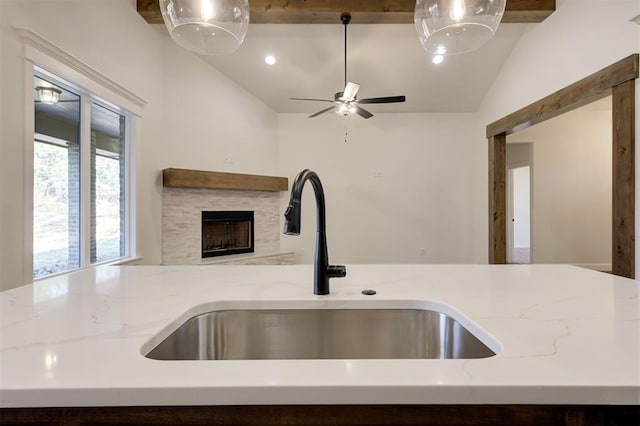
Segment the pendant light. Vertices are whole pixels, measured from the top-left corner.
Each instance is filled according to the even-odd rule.
[[[451,55],[465,53],[479,48],[492,38],[503,16],[507,0],[416,0],[414,19],[416,29],[420,40],[423,46],[427,51],[436,55]]]
[[[249,25],[249,5],[248,0],[160,0],[159,2],[163,19],[171,37],[179,45],[184,48],[197,53],[207,55],[223,55],[232,53],[238,49],[243,42]]]

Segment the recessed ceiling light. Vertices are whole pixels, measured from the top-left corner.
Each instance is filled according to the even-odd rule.
[[[276,62],[275,56],[269,55],[265,57],[265,62],[269,65],[274,65]]]
[[[439,54],[433,56],[432,61],[435,64],[439,64],[443,62],[444,58],[444,56]]]

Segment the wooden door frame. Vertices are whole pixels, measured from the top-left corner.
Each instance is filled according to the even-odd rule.
[[[635,204],[635,81],[638,77],[639,54],[633,54],[593,74],[488,125],[486,129],[486,136],[488,140],[489,212],[489,249],[488,258],[490,264],[506,264],[506,136],[608,96],[612,96],[612,158],[612,272],[617,275],[635,279],[635,238],[634,234]]]

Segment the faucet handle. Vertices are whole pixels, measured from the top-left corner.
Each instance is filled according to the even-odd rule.
[[[342,265],[328,265],[326,270],[328,278],[334,278],[345,277],[346,275],[346,266]]]

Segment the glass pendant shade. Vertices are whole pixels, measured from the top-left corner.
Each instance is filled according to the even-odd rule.
[[[184,48],[197,53],[207,55],[223,55],[232,53],[238,49],[243,42],[249,25],[249,0],[159,0],[161,12],[166,26],[173,40],[179,45]]]
[[[416,29],[420,40],[424,48],[430,53],[442,55],[462,54],[476,49],[480,47],[492,38],[503,16],[507,0],[416,0],[414,19]]]

